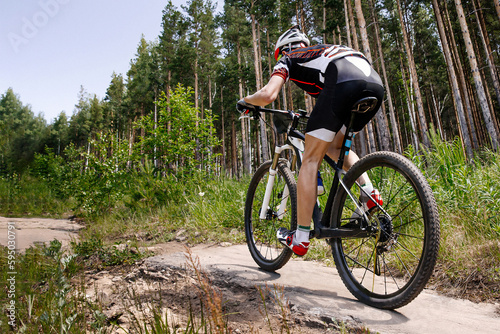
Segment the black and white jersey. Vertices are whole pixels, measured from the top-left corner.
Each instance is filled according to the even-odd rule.
[[[339,45],[323,45],[321,44],[303,48],[296,49],[284,55],[275,66],[273,71],[272,76],[277,75],[281,77],[286,81],[291,80],[297,84],[302,89],[312,96],[317,97],[323,89],[325,80],[325,75],[327,67],[332,61],[349,56],[353,56],[361,58],[368,62],[363,54],[348,47]]]

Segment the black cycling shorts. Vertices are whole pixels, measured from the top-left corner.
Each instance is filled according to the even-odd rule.
[[[360,57],[348,56],[334,61],[328,65],[325,74],[324,88],[317,98],[317,101],[308,121],[306,129],[306,133],[319,139],[329,142],[333,141],[336,133],[344,127],[347,127],[351,116],[351,108],[360,99],[366,97],[376,97],[378,100],[378,105],[370,112],[363,114],[357,114],[354,121],[353,130],[358,133],[373,117],[379,109],[383,99],[384,93],[382,82],[378,74],[370,65],[367,61]]]

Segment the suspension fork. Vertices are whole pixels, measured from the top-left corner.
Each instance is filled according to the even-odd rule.
[[[278,165],[281,154],[283,151],[289,149],[293,151],[292,146],[288,144],[281,146],[276,146],[271,166],[269,170],[269,174],[266,186],[266,189],[260,212],[259,218],[263,220],[266,219],[267,214],[270,200],[274,185],[275,178],[278,170]],[[281,200],[277,214],[279,220],[284,215],[286,208],[287,203],[289,196],[289,190],[287,185],[285,183]],[[296,161],[296,156],[294,152],[291,168],[295,169]]]

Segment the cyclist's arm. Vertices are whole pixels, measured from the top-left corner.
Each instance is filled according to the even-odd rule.
[[[285,81],[282,77],[275,75],[271,77],[271,78],[268,84],[254,94],[248,96],[244,98],[245,102],[254,105],[261,106],[265,106],[271,103],[276,99],[279,92],[281,88]]]

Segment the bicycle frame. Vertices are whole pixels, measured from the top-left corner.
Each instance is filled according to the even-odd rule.
[[[356,115],[372,111],[379,105],[376,97],[367,97],[357,101],[351,108],[352,116],[343,137],[342,146],[335,147],[335,156],[323,158],[333,169],[332,184],[324,186],[331,189],[322,212],[317,197],[313,213],[313,228],[310,232],[310,238],[324,238],[330,244],[333,258],[341,278],[348,290],[357,298],[368,305],[385,309],[393,309],[406,305],[420,293],[431,276],[438,256],[439,246],[439,214],[432,190],[421,171],[409,160],[394,152],[373,152],[352,165],[355,156],[349,157],[354,136],[353,126]],[[311,169],[303,162],[306,136],[296,129],[300,118],[306,118],[306,112],[297,113],[256,107],[246,111],[245,117],[260,118],[263,112],[273,113],[275,137],[278,144],[278,134],[287,134],[285,145],[276,145],[271,161],[264,162],[253,175],[248,188],[245,204],[245,235],[251,256],[263,270],[275,271],[283,267],[294,253],[277,236],[276,231],[282,231],[282,228],[295,229],[297,224],[309,222],[297,221],[297,205],[300,212],[302,197],[296,188],[296,172],[301,173]],[[373,182],[373,187],[362,187],[361,183]],[[316,175],[309,175],[312,183],[314,188]],[[373,194],[380,194],[380,198],[374,198]],[[343,166],[350,170],[344,172]]]
[[[324,159],[335,171],[334,179],[328,196],[324,213],[319,207],[319,201],[315,206],[313,216],[314,228],[311,232],[311,238],[335,238],[358,237],[364,237],[370,234],[367,228],[356,229],[342,228],[330,228],[330,221],[333,202],[338,189],[338,185],[341,184],[355,203],[357,203],[352,194],[342,182],[341,174],[345,173],[342,169],[345,157],[349,154],[354,136],[352,129],[352,125],[356,114],[352,113],[348,128],[349,130],[345,135],[340,151],[338,162],[333,161],[331,158],[325,155]],[[297,159],[302,160],[302,153],[304,150],[305,136],[297,130],[298,120],[302,117],[306,117],[304,112],[300,114],[296,114],[288,112],[292,119],[292,124],[287,133],[287,144],[280,146],[276,144],[273,158],[273,162],[270,168],[264,199],[260,211],[260,219],[266,219],[270,199],[273,188],[279,160],[282,153],[287,150],[291,150],[293,155],[291,167],[294,172]],[[279,219],[283,216],[289,195],[289,189],[285,186],[282,196],[280,207],[277,213]],[[260,108],[260,111],[274,113],[287,113],[279,110]],[[365,213],[365,221],[369,221]]]

